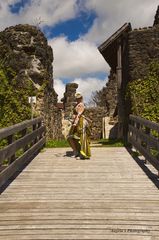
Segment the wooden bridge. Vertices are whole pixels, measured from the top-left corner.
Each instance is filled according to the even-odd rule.
[[[157,176],[159,168],[158,160],[159,142],[157,132],[159,132],[159,125],[131,116],[131,123],[129,127],[129,141],[144,154],[151,164],[145,165],[143,156],[133,158],[129,149],[123,147],[115,148],[92,147],[92,158],[89,160],[77,160],[68,156],[66,152],[71,150],[69,148],[43,149],[40,153],[33,158],[34,155],[41,147],[45,141],[44,133],[45,129],[40,118],[30,121],[5,129],[0,130],[0,139],[4,138],[8,139],[9,145],[4,141],[4,145],[0,151],[0,162],[2,163],[9,159],[9,166],[2,165],[2,170],[0,174],[1,185],[0,208],[0,239],[7,240],[37,239],[66,240],[81,240],[85,239],[90,240],[159,240],[159,193],[158,189],[159,183]],[[18,169],[22,162],[30,160],[30,162],[24,169]],[[20,149],[21,153],[15,153]],[[30,156],[34,159],[31,161]]]

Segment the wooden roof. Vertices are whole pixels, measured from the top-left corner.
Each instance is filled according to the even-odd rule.
[[[131,31],[131,24],[129,23],[125,23],[122,27],[118,29],[115,33],[99,46],[98,49],[105,59],[112,69],[113,68],[116,66],[116,61],[117,61],[116,57],[117,53],[118,39],[119,39],[123,36],[130,31]]]
[[[126,23],[120,28],[110,37],[103,43],[98,47],[98,48],[101,53],[110,45],[115,41],[125,32],[127,32],[131,30],[131,25],[130,23]]]

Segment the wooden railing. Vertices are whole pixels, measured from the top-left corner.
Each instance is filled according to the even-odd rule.
[[[39,117],[32,120],[27,120],[21,123],[6,128],[0,129],[0,182],[0,186],[1,186],[21,167],[35,154],[42,148],[45,143],[45,127],[43,124],[43,118]]]
[[[159,171],[159,124],[155,123],[145,119],[132,115],[130,115],[130,120],[128,134],[128,142],[145,157],[145,161],[146,160],[150,163]]]

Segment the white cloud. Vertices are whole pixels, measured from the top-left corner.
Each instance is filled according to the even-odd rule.
[[[113,0],[87,0],[83,1],[83,0],[78,1],[74,0],[32,0],[22,8],[18,14],[12,13],[10,10],[9,5],[19,2],[19,0],[0,0],[0,30],[2,30],[6,27],[20,23],[37,24],[41,22],[40,26],[53,26],[60,22],[76,17],[81,9],[86,11],[91,10],[95,11],[97,15],[97,19],[95,21],[93,26],[84,37],[92,42],[97,42],[99,43],[104,40],[115,31],[119,27],[126,22],[131,22],[133,27],[142,27],[152,25],[157,7],[158,3],[158,0],[152,0],[154,1],[146,0],[119,0],[121,1]]]
[[[54,70],[54,77],[57,78],[66,77],[64,78],[73,77],[78,77],[103,71],[105,72],[109,70],[109,68],[107,64],[102,56],[99,52],[95,44],[85,41],[79,40],[72,42],[67,41],[67,39],[63,37],[60,37],[49,41],[49,45],[51,45],[53,49],[54,55],[54,64],[53,62]]]
[[[26,23],[35,25],[39,23],[41,21],[40,26],[49,25],[47,26],[52,26],[60,22],[60,21],[64,21],[72,18],[76,15],[78,10],[76,4],[76,0],[66,0],[68,1],[62,0],[44,0],[33,0],[28,4],[26,4],[24,8],[21,8],[20,12],[17,14],[11,12],[9,6],[11,4],[13,4],[20,1],[16,0],[5,0],[0,2],[0,29],[2,30],[7,27],[13,25]]]
[[[97,17],[92,27],[86,35],[82,38],[70,43],[65,37],[56,38],[48,42],[54,50],[54,78],[66,77],[80,77],[84,75],[101,71],[108,72],[109,68],[107,64],[99,52],[95,44],[96,43],[100,44],[104,41],[116,30],[124,23],[130,21],[134,27],[145,26],[152,25],[158,2],[158,0],[149,1],[151,0],[122,0],[118,1],[114,0],[91,0],[79,1],[77,5],[77,0],[31,0],[30,3],[25,5],[17,15],[10,12],[9,5],[20,1],[18,0],[6,0],[4,1],[0,0],[0,30],[7,26],[14,25],[20,23],[26,23],[35,24],[42,20],[41,25],[48,25],[53,26],[62,21],[63,21],[76,17],[82,7],[86,11],[91,10],[96,11]],[[85,5],[85,8],[82,6]]]
[[[113,0],[112,1],[106,0],[85,0],[85,7],[89,10],[93,10],[97,13],[97,17],[92,27],[86,35],[77,40],[73,42],[69,42],[65,36],[51,40],[49,43],[52,47],[54,51],[54,77],[57,78],[63,77],[67,78],[72,77],[81,77],[87,74],[94,73],[102,71],[104,72],[108,72],[109,68],[103,57],[102,57],[97,48],[96,44],[100,45],[104,41],[120,27],[126,22],[131,22],[133,27],[139,27],[148,26],[153,24],[154,17],[157,7],[157,0],[152,1],[146,0],[123,0],[119,1]]]
[[[80,91],[88,98],[92,91],[102,88],[102,87],[105,82],[101,80],[93,78],[91,79],[82,77],[84,76],[97,73],[102,71],[106,72],[109,68],[107,64],[99,52],[95,44],[91,43],[87,41],[78,40],[73,42],[69,42],[65,37],[59,37],[48,42],[52,46],[54,53],[54,61],[53,65],[54,69],[54,85],[55,89],[59,95],[59,101],[63,96],[65,89],[65,85],[60,79],[61,77],[66,78],[70,77],[75,79],[74,81],[78,82]],[[82,5],[80,4],[78,5],[76,0],[44,0],[31,0],[25,7],[20,9],[19,13],[12,13],[9,7],[10,4],[14,4],[20,1],[18,0],[8,0],[2,1],[0,0],[0,29],[2,30],[6,27],[13,25],[26,23],[35,25],[41,22],[40,26],[53,26],[60,22],[76,17],[81,9]]]
[[[85,103],[88,103],[90,99],[93,92],[96,91],[101,90],[106,84],[107,79],[102,80],[97,78],[77,78],[73,80],[72,83],[77,83],[78,85],[77,93],[78,92],[79,92],[83,95]],[[61,99],[64,95],[63,95],[65,91],[65,84],[59,79],[55,79],[54,82],[54,86],[56,93],[57,91],[58,97],[59,102]]]
[[[61,79],[54,79],[54,88],[56,92],[58,95],[58,100],[60,103],[61,100],[64,96],[65,89],[65,85]]]
[[[53,68],[54,66],[55,89],[59,95],[59,100],[63,97],[63,93],[65,90],[65,85],[60,78],[74,78],[73,82],[77,82],[79,85],[79,91],[81,91],[86,98],[87,102],[93,90],[99,90],[104,86],[106,82],[97,78],[86,78],[86,76],[94,75],[100,72],[108,72],[109,68],[104,59],[97,49],[96,44],[100,44],[104,41],[120,27],[126,22],[131,22],[133,28],[138,27],[151,26],[154,20],[154,16],[158,5],[158,0],[119,0],[121,1],[113,0],[82,0],[78,1],[74,0],[32,0],[22,8],[18,14],[12,13],[9,8],[9,4],[13,4],[20,1],[18,0],[0,0],[0,31],[11,25],[28,23],[36,25],[41,21],[41,26],[54,26],[58,23],[76,17],[81,8],[86,11],[91,10],[95,11],[97,16],[92,27],[90,29],[87,34],[80,39],[73,42],[69,42],[66,37],[61,37],[54,39],[48,42],[53,47],[54,59]]]
[[[46,1],[40,0],[32,0],[32,4],[26,8],[24,10],[22,13],[23,17],[27,20],[32,19],[34,15],[35,16],[38,18],[41,18],[42,22],[42,25],[50,25],[48,26],[54,25],[59,22],[62,21],[64,21],[73,17],[75,17],[76,10],[75,6],[76,1],[74,0],[66,0],[68,1],[62,0],[53,0],[55,1],[49,0],[44,0]]]
[[[154,18],[154,16],[157,10],[158,0],[152,0],[154,1],[146,0],[119,0],[121,1],[114,0],[108,1],[110,0],[85,0],[85,5],[87,9],[95,11],[97,15],[97,17],[92,27],[89,31],[83,38],[86,40],[95,42],[99,44],[103,42],[104,41],[126,22],[131,22],[133,28],[145,27],[154,25],[153,24]]]
[[[81,92],[84,98],[84,100],[87,104],[88,103],[90,99],[93,92],[96,91],[101,90],[106,84],[107,79],[103,80],[96,78],[84,78],[86,79],[80,78],[76,78],[73,82],[78,84],[79,86],[77,90],[77,91]]]

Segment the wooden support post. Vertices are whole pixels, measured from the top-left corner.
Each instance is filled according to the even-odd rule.
[[[37,128],[37,125],[35,123],[32,127],[32,129],[34,132]],[[33,139],[32,146],[37,142],[37,137],[34,141]]]
[[[42,126],[42,122],[39,122],[37,128],[40,128]],[[43,135],[39,136],[39,139],[43,137],[41,136]]]
[[[8,145],[13,143],[14,139],[14,135],[10,135],[7,137],[8,143]],[[12,156],[8,158],[8,164],[10,164],[15,160],[16,156],[14,153]]]
[[[121,87],[122,83],[122,52],[121,39],[118,43],[117,56],[117,69],[116,67],[117,73],[117,85],[118,101],[118,138],[123,138],[123,112],[122,95]]]
[[[27,133],[27,128],[23,129],[21,132],[23,138]],[[28,148],[28,144],[25,146],[24,146],[23,150],[24,152],[28,150],[29,146]]]
[[[150,133],[150,128],[146,127],[145,128],[145,132],[149,137]],[[146,146],[145,147],[148,152],[150,152],[150,146],[148,142],[146,142]],[[149,164],[149,162],[145,157],[145,164]]]

